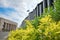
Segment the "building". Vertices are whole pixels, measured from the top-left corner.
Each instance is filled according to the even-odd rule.
[[[17,26],[17,23],[6,19],[0,17],[0,31],[8,31],[15,30]]]
[[[34,9],[33,10],[33,11],[29,13],[28,18],[30,19],[28,20],[33,20],[36,16],[37,18],[37,12],[36,8]]]
[[[55,1],[53,0],[44,0],[42,1],[38,4],[36,8],[37,12],[37,16],[41,16],[44,12],[44,9],[47,8],[49,12],[50,8],[48,7],[54,7],[53,2]]]
[[[33,10],[33,11],[29,13],[29,14],[23,21],[21,25],[21,27],[23,27],[27,24],[25,24],[25,20],[33,20],[36,16],[37,18],[37,12],[36,8],[34,9]]]
[[[25,24],[25,20],[30,20],[30,17],[28,15],[23,21],[20,27],[25,27],[26,23]]]
[[[25,21],[26,19],[31,20],[32,20],[36,17],[40,16],[44,13],[44,9],[47,8],[49,12],[50,7],[49,9],[50,6],[54,8],[53,2],[56,0],[43,0],[38,4],[37,5],[35,9],[33,9],[33,11],[29,13],[30,14],[26,17]],[[21,27],[24,23],[25,24],[24,20],[21,25]]]
[[[35,9],[33,9],[33,11],[29,13],[29,16],[30,20],[34,19],[36,17],[40,16],[44,13],[44,9],[47,8],[49,12],[50,9],[49,8],[50,6],[54,8],[53,2],[55,1],[53,0],[44,0],[42,1],[38,4],[37,5]]]

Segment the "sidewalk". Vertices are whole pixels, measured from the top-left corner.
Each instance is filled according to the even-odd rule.
[[[9,32],[0,32],[0,40],[5,40],[7,37]]]

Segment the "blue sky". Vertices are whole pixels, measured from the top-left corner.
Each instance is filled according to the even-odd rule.
[[[29,12],[26,11],[29,10],[30,12],[35,8],[38,3],[42,1],[43,0],[0,0],[0,17],[2,17],[6,19],[8,19],[17,23],[18,23],[18,28],[19,26],[22,22],[28,15]]]

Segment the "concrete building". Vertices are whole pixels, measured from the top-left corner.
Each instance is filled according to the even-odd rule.
[[[0,31],[8,31],[15,30],[17,26],[17,23],[6,19],[0,17]]]
[[[53,4],[54,0],[44,0],[42,1],[37,5],[37,10],[36,8],[37,12],[37,16],[41,16],[44,12],[44,9],[47,8],[49,12],[50,8],[49,9],[50,6],[53,7],[55,6]]]
[[[50,8],[48,7],[52,6],[54,8],[53,2],[56,0],[44,0],[42,1],[38,4],[37,5],[35,9],[33,9],[33,11],[29,13],[30,14],[26,17],[27,18],[23,20],[29,19],[27,20],[32,20],[36,17],[40,16],[44,13],[44,9],[47,8],[49,12],[49,10]],[[21,25],[21,26],[25,24],[24,20]]]
[[[28,18],[30,19],[28,20],[33,20],[36,16],[37,18],[37,12],[36,8],[34,9],[33,10],[33,11],[29,13]]]
[[[33,8],[33,11],[29,13],[29,14],[23,21],[21,25],[21,27],[23,27],[27,24],[25,24],[25,20],[33,20],[36,16],[37,18],[37,12],[36,8],[37,10],[37,6],[34,10]]]
[[[25,24],[25,20],[30,20],[30,17],[28,15],[23,21],[20,27],[25,27],[26,23]]]

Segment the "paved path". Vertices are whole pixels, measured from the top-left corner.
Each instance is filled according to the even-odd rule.
[[[5,39],[8,35],[9,32],[0,32],[0,40],[5,40]]]

